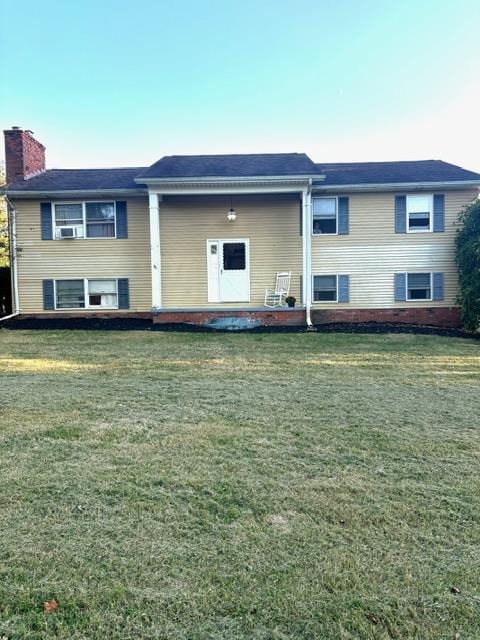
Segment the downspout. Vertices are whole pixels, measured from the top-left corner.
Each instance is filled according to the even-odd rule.
[[[7,198],[6,197],[7,207],[9,241],[9,250],[11,273],[12,301],[12,307],[13,313],[0,319],[0,323],[19,315],[20,314],[18,285],[17,262],[16,228],[16,211]]]
[[[312,231],[311,206],[312,179],[310,177],[307,189],[302,192],[303,218],[303,295],[305,307],[306,323],[308,328],[312,327],[311,314],[311,235]]]

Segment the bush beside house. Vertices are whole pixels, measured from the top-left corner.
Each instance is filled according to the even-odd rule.
[[[463,224],[456,237],[456,257],[459,273],[459,283],[460,289],[459,300],[462,310],[462,322],[466,329],[473,331],[480,331],[480,200],[477,200],[468,206],[460,213],[459,220]]]

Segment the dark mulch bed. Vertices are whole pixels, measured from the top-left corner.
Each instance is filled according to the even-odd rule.
[[[12,330],[103,330],[128,331],[133,330],[191,332],[211,332],[224,333],[227,331],[187,324],[153,324],[151,320],[130,318],[70,318],[66,319],[58,318],[13,318],[0,324],[0,328]],[[334,323],[317,325],[313,328],[287,326],[283,327],[259,327],[243,330],[254,333],[302,333],[308,331],[315,331],[321,333],[341,332],[346,333],[372,333],[376,334],[395,333],[406,333],[426,335],[434,335],[475,339],[480,339],[480,333],[473,333],[460,329],[434,327],[403,324],[368,322],[370,323]]]

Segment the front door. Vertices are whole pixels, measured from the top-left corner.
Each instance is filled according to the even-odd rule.
[[[250,298],[249,265],[249,239],[234,239],[232,240],[207,240],[208,264],[208,302],[249,302]]]

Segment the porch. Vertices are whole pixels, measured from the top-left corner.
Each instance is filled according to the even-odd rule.
[[[251,318],[252,322],[264,324],[305,324],[303,281],[304,262],[302,193],[297,186],[294,192],[203,194],[150,194],[151,238],[158,232],[158,247],[152,242],[152,311],[155,322],[203,322],[235,317]],[[266,289],[274,287],[276,272],[291,271],[290,294],[295,298],[296,306],[292,309],[281,307],[273,309],[264,306]],[[230,210],[234,210],[235,216],[229,216]]]

